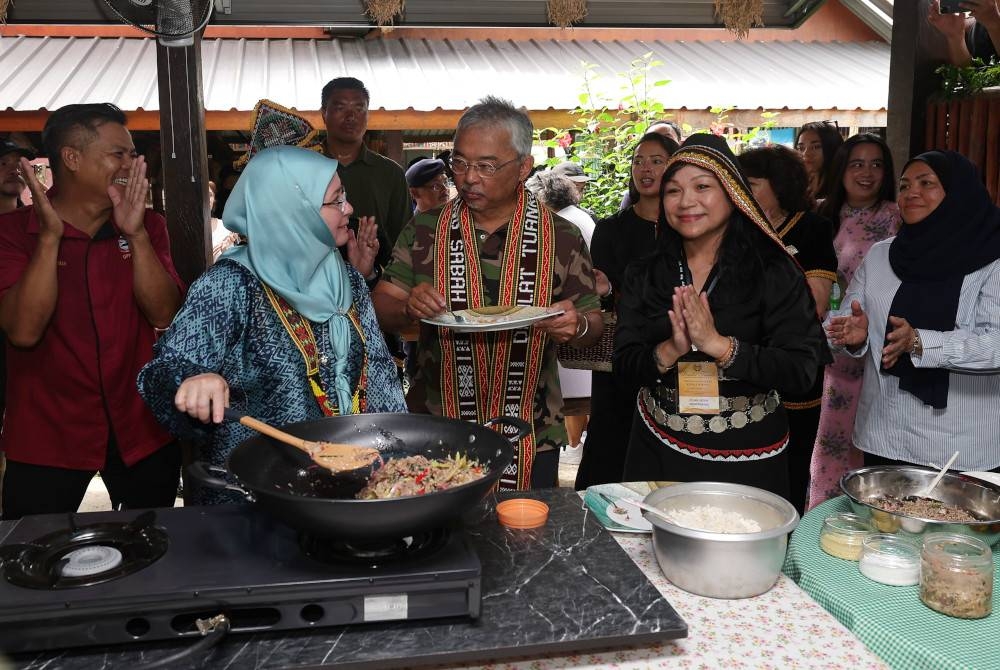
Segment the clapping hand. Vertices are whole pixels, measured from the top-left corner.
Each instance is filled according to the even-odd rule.
[[[64,231],[64,223],[52,205],[43,186],[36,177],[33,167],[26,158],[21,157],[19,163],[21,173],[27,184],[31,194],[34,212],[39,221],[40,229],[40,235],[44,236],[48,235],[60,240]]]
[[[146,176],[147,166],[144,157],[138,156],[133,160],[129,170],[128,183],[124,188],[114,184],[108,186],[107,192],[113,206],[113,219],[117,227],[127,238],[145,232],[144,222],[146,206],[146,198],[149,188],[149,182]]]
[[[900,317],[890,316],[888,320],[893,330],[886,335],[887,342],[882,351],[882,364],[884,368],[892,368],[901,355],[911,352],[914,346],[915,332],[911,325],[905,319]]]
[[[827,335],[835,345],[855,349],[859,347],[866,342],[868,335],[868,319],[859,302],[855,299],[851,304],[851,315],[831,318],[830,323],[827,328]]]
[[[346,246],[348,262],[367,279],[371,276],[374,269],[374,262],[380,248],[380,244],[377,235],[378,227],[373,216],[361,216],[359,220],[358,232],[355,234],[354,230],[349,230],[349,237]]]

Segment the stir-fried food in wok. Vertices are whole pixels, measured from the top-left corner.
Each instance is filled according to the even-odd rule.
[[[447,489],[480,479],[485,476],[484,466],[462,454],[449,456],[444,459],[429,459],[420,455],[391,460],[372,474],[367,484],[357,495],[357,499],[382,499],[418,495]]]
[[[965,509],[926,497],[908,496],[902,498],[887,494],[875,497],[870,500],[870,504],[886,511],[919,518],[950,522],[965,523],[980,521],[975,516]]]

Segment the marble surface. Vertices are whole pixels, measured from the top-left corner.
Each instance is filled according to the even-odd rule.
[[[553,489],[529,494],[550,504],[550,521],[539,530],[513,531],[498,526],[490,505],[466,529],[483,565],[482,617],[475,621],[463,619],[406,622],[317,629],[308,631],[233,635],[214,648],[161,667],[254,669],[326,667],[411,667],[428,664],[496,663],[514,658],[564,656],[588,650],[658,645],[685,633],[685,625],[672,607],[615,540],[587,512],[576,493],[567,489]],[[129,645],[21,655],[12,659],[16,667],[28,669],[56,668],[83,669],[135,667],[162,661],[191,645],[190,641]]]

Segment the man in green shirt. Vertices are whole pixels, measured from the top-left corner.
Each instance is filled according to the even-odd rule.
[[[377,266],[384,267],[389,258],[390,251],[400,231],[411,215],[410,199],[404,173],[400,165],[388,158],[368,149],[363,140],[368,126],[369,92],[361,81],[352,77],[340,77],[327,82],[322,91],[322,112],[327,134],[324,153],[339,162],[338,172],[356,216],[364,224],[369,216],[378,227],[380,247],[376,262]]]
[[[528,115],[505,101],[490,96],[464,113],[457,126],[451,163],[459,196],[445,205],[440,214],[418,214],[402,231],[394,247],[392,260],[372,296],[382,328],[395,333],[448,310],[477,309],[501,306],[550,306],[564,313],[515,330],[470,335],[421,323],[416,374],[407,401],[411,410],[482,422],[500,414],[517,416],[533,426],[532,434],[519,443],[515,461],[501,478],[501,488],[521,489],[556,486],[559,448],[566,440],[556,358],[556,342],[585,348],[597,340],[603,328],[590,255],[577,228],[540,205],[523,185],[533,166],[531,151],[533,129]]]

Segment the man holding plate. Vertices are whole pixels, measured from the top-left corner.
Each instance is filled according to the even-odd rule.
[[[491,95],[465,112],[457,124],[451,163],[459,196],[445,205],[439,215],[419,214],[402,230],[394,248],[392,260],[372,295],[380,326],[393,333],[447,313],[470,309],[487,314],[499,307],[548,307],[558,313],[515,329],[495,330],[487,326],[457,329],[421,323],[416,373],[407,398],[410,411],[442,415],[481,423],[500,415],[517,416],[533,426],[533,432],[521,441],[515,461],[499,481],[503,490],[549,487],[557,484],[558,449],[566,440],[556,358],[557,342],[585,348],[598,340],[603,328],[590,255],[577,228],[541,205],[523,185],[533,166],[531,151],[533,128],[526,113]]]

